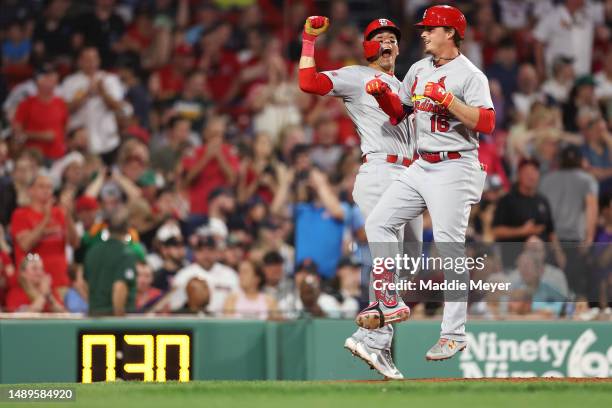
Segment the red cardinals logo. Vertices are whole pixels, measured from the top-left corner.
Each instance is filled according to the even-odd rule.
[[[445,82],[446,76],[441,77],[438,81],[438,85],[439,83],[444,89],[445,87]]]

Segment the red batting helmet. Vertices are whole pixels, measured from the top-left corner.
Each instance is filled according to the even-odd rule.
[[[436,27],[440,26],[445,27],[451,27],[455,29],[459,35],[461,39],[463,39],[467,23],[465,17],[460,10],[454,7],[446,5],[439,5],[427,8],[424,14],[421,22],[414,25],[419,26],[427,26]]]
[[[364,31],[364,40],[368,41],[379,31],[383,30],[383,29],[392,31],[396,36],[399,43],[401,36],[401,32],[399,28],[390,20],[384,18],[380,18],[371,21],[367,26]]]

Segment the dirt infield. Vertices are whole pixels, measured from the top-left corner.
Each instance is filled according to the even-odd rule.
[[[329,382],[352,383],[377,383],[393,381],[405,382],[428,383],[466,382],[480,382],[503,383],[540,383],[544,382],[569,383],[608,383],[612,384],[612,378],[593,378],[555,377],[531,377],[529,378],[445,378],[415,379],[393,380],[384,379],[376,380],[345,380],[329,381]]]

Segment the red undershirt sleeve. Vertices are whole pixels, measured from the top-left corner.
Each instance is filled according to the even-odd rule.
[[[317,72],[315,67],[299,69],[298,77],[300,89],[305,92],[323,96],[328,94],[333,88],[333,84],[327,75],[323,74]]]
[[[480,107],[479,110],[479,118],[477,123],[474,129],[475,131],[483,133],[488,134],[492,133],[495,128],[495,111],[492,109],[484,108]]]
[[[376,99],[380,107],[390,118],[391,124],[396,125],[402,121],[406,114],[404,107],[398,95],[392,92],[387,92],[375,98]]]

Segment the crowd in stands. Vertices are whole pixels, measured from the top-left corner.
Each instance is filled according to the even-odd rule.
[[[483,316],[611,318],[612,271],[612,0],[510,0],[365,2],[352,0],[207,0],[0,0],[0,102],[2,109],[0,144],[0,312],[61,312],[100,315],[138,313],[168,315],[174,313],[261,319],[285,319],[305,316],[351,318],[368,302],[365,223],[351,195],[361,160],[359,138],[339,99],[303,94],[296,83],[303,23],[308,15],[329,15],[332,27],[317,43],[315,57],[319,72],[362,63],[362,29],[374,17],[389,17],[404,30],[396,74],[400,80],[412,63],[422,57],[421,43],[413,25],[429,5],[451,3],[465,11],[469,27],[460,50],[488,75],[498,123],[493,134],[481,135],[480,159],[489,172],[482,202],[472,210],[468,238],[475,251],[488,254],[484,278],[513,281],[515,290],[500,303],[472,301],[470,312]],[[440,303],[414,305],[415,315],[436,313]],[[432,241],[431,219],[425,214],[424,241]]]

